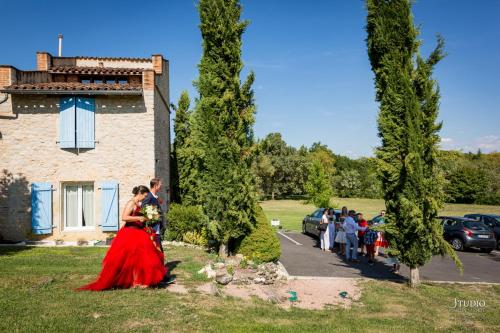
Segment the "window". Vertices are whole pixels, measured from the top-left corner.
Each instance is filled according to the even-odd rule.
[[[494,228],[496,223],[496,220],[495,219],[491,217],[485,216],[484,219],[484,224],[491,228]]]
[[[445,219],[444,222],[444,227],[447,228],[454,228],[458,226],[459,222],[455,220],[449,219]]]
[[[465,221],[463,226],[469,229],[476,230],[488,230],[486,226],[481,222]]]
[[[322,217],[322,213],[323,213],[321,209],[318,210],[312,215],[317,218],[321,218]]]
[[[64,217],[64,229],[69,231],[74,230],[95,230],[94,211],[94,188],[93,184],[85,183],[87,184],[68,184],[64,185],[63,197]]]
[[[93,98],[81,97],[62,97],[60,105],[60,114],[59,121],[60,125],[59,140],[60,148],[95,148],[95,103]]]

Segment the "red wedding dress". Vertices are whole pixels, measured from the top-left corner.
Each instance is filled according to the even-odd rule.
[[[97,280],[87,285],[78,288],[78,290],[87,290],[98,291],[115,288],[129,288],[136,285],[147,286],[153,286],[161,282],[167,272],[164,262],[164,255],[153,240],[151,228],[145,227],[142,222],[136,221],[134,222],[128,222],[119,231],[113,241],[102,263],[102,270]],[[139,216],[140,207],[135,206],[131,216]]]

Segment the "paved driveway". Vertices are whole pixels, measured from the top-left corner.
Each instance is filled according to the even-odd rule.
[[[317,246],[317,240],[309,236],[294,232],[279,232],[282,253],[280,261],[285,267],[290,275],[299,276],[344,277],[350,277],[355,278],[364,277],[380,279],[403,280],[409,276],[409,268],[402,267],[400,276],[389,272],[390,267],[385,262],[385,258],[379,255],[377,262],[374,266],[368,266],[366,258],[360,258],[362,263],[348,263],[341,257],[336,254],[321,251]],[[421,279],[435,281],[480,282],[491,282],[500,283],[500,252],[494,251],[490,254],[481,253],[473,250],[468,252],[457,252],[464,266],[464,272],[462,276],[449,258],[434,257],[420,272]]]

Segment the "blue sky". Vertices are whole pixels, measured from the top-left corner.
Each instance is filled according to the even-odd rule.
[[[287,142],[297,147],[319,141],[327,145],[336,153],[354,157],[371,155],[379,142],[376,127],[377,105],[374,101],[373,77],[366,52],[364,27],[366,14],[363,0],[294,1],[290,0],[243,0],[243,18],[252,21],[244,36],[243,58],[246,65],[244,75],[251,69],[256,73],[255,92],[257,108],[255,135],[261,138],[271,132],[280,131]],[[197,66],[201,53],[201,39],[198,27],[198,15],[193,0],[145,1],[34,1],[2,1],[2,12],[7,13],[0,22],[2,37],[0,64],[10,64],[22,69],[34,69],[36,51],[43,50],[57,54],[57,33],[64,34],[63,55],[122,56],[144,57],[160,52],[171,61],[171,101],[175,102],[183,89],[187,89],[192,97],[197,96],[191,82],[197,77]],[[442,133],[444,149],[500,151],[500,25],[496,24],[500,8],[500,0],[483,0],[479,2],[460,0],[420,0],[414,6],[415,23],[421,25],[422,53],[427,56],[435,45],[435,36],[438,32],[445,38],[447,56],[436,68],[435,77],[439,82],[442,96],[440,118],[444,123]]]

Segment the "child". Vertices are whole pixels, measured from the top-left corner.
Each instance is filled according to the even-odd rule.
[[[399,274],[400,267],[400,263],[397,257],[390,255],[386,261],[388,264],[392,264],[393,266],[394,267],[390,270],[395,274]]]
[[[375,243],[377,239],[378,235],[377,231],[376,231],[372,229],[371,228],[373,224],[370,220],[370,222],[368,222],[368,227],[365,232],[364,237],[364,244],[365,244],[368,257],[368,261],[369,265],[374,265],[375,251]]]
[[[365,255],[364,237],[365,231],[358,230],[358,236],[359,242],[358,240],[358,245],[361,251],[361,255]],[[358,213],[357,216],[357,221],[359,226],[362,227],[366,227],[368,226],[368,222],[363,218],[363,214],[362,213]]]

